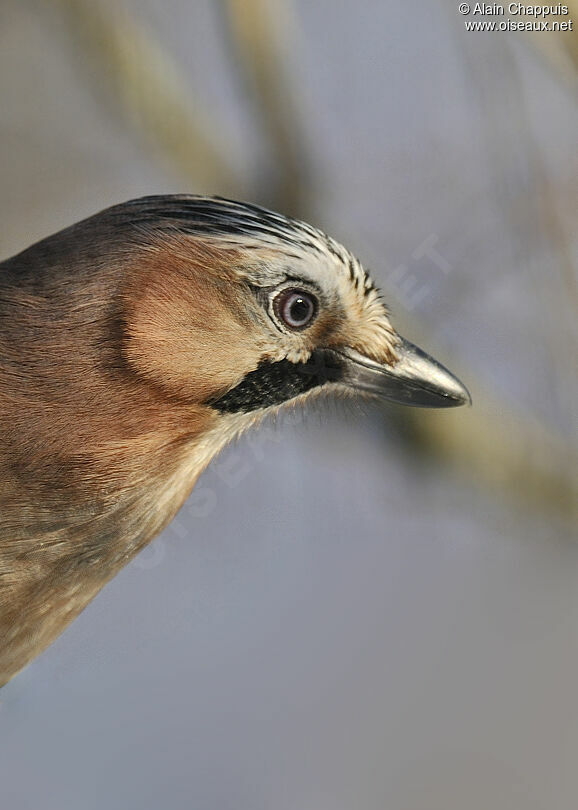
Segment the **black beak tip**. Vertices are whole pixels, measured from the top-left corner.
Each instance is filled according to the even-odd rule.
[[[450,394],[447,398],[447,407],[459,407],[463,406],[472,407],[472,400],[471,395],[469,391],[464,385],[460,383],[461,387],[461,391],[457,394]]]
[[[471,395],[464,383],[445,367],[418,347],[403,339],[400,343],[400,359],[399,366],[396,371],[409,388],[413,388],[416,394],[417,404],[423,407],[433,407],[438,408],[466,406],[471,407],[472,403]]]
[[[383,399],[409,406],[429,408],[446,408],[472,404],[472,398],[467,388],[454,374],[415,345],[400,337],[397,348],[398,357],[396,363],[390,366],[379,364],[367,357],[351,349],[335,353],[341,363],[340,372],[341,381],[355,390],[374,394]]]
[[[472,398],[469,390],[457,377],[443,367],[439,366],[444,370],[444,383],[440,388],[433,392],[433,407],[449,407],[472,406]],[[422,390],[422,395],[426,392]]]
[[[472,407],[473,403],[471,394],[469,390],[466,386],[462,384],[463,390],[463,394],[461,400],[458,404],[460,405],[464,405],[468,407]]]

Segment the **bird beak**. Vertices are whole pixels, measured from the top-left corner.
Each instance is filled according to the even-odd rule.
[[[465,385],[447,369],[416,346],[400,337],[397,351],[398,359],[393,365],[380,364],[352,349],[348,349],[332,352],[339,367],[338,381],[355,390],[376,395],[381,398],[405,405],[435,408],[452,407],[466,404],[471,405],[471,397]]]

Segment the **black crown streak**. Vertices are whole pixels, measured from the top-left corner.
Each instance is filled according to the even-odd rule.
[[[320,237],[326,249],[332,250],[328,238],[318,230],[307,224],[284,216],[252,204],[235,201],[220,197],[203,197],[192,195],[157,195],[137,199],[109,209],[109,215],[113,217],[117,225],[143,226],[159,230],[168,229],[194,235],[198,234],[257,237],[261,236],[272,237],[287,245],[322,252],[319,242]]]
[[[224,413],[244,413],[279,405],[328,382],[338,381],[342,373],[342,366],[337,356],[331,353],[317,349],[306,363],[293,363],[287,360],[275,362],[264,361],[253,371],[248,373],[238,385],[219,398],[208,403],[215,409]]]

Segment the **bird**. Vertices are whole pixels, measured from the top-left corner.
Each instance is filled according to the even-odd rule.
[[[469,392],[457,377],[394,330],[383,296],[358,259],[339,243],[311,225],[249,203],[192,194],[154,195],[114,205],[35,244],[0,264],[0,686],[4,684],[45,649],[86,606],[103,586],[170,522],[189,495],[199,475],[226,444],[287,404],[300,404],[322,395],[378,398],[413,406],[444,407],[472,404]]]

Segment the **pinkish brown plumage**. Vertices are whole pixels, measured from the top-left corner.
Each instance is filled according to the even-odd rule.
[[[171,520],[190,492],[200,472],[230,439],[285,402],[325,393],[363,393],[431,407],[462,404],[469,398],[463,386],[448,372],[395,333],[378,292],[358,261],[337,243],[310,226],[250,205],[214,198],[182,195],[146,198],[116,206],[40,242],[0,266],[0,686],[52,642],[110,578]]]

